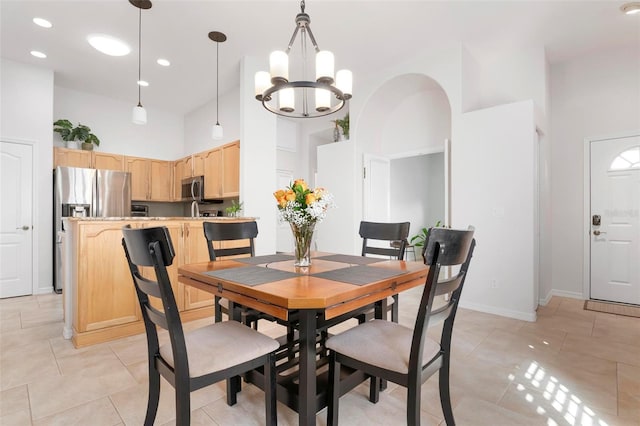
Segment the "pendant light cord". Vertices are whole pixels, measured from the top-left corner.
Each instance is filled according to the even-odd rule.
[[[141,107],[141,87],[140,83],[141,77],[141,14],[142,10],[143,9],[139,8],[139,44],[138,65],[138,98],[138,106]]]
[[[216,42],[216,125],[219,126],[219,42]]]

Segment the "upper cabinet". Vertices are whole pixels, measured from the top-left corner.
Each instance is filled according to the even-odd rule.
[[[96,169],[105,169],[110,170],[125,171],[124,156],[116,154],[91,151],[92,163],[92,167]]]
[[[240,166],[240,141],[236,141],[222,147],[222,160],[223,164],[222,169],[222,197],[235,197],[239,196]]]
[[[240,144],[238,140],[234,142],[206,152],[202,154],[204,158],[204,182],[205,198],[210,199],[235,197],[239,196],[239,190]]]
[[[125,157],[125,170],[131,173],[132,201],[172,201],[172,162],[135,157]]]
[[[54,168],[59,166],[64,167],[71,167],[92,168],[92,152],[83,150],[54,147]]]
[[[125,171],[124,156],[116,154],[65,148],[54,147],[54,168],[58,166],[67,167],[75,167]]]

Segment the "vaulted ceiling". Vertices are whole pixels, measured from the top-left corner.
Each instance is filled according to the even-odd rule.
[[[640,56],[640,17],[624,15],[619,9],[623,2],[615,1],[374,1],[308,0],[305,11],[311,16],[311,26],[320,48],[334,51],[337,68],[350,68],[354,74],[354,93],[357,97],[358,77],[415,55],[428,48],[463,43],[473,55],[486,58],[507,50],[544,45],[551,63],[594,51],[622,46],[636,46]],[[151,85],[143,89],[144,106],[184,114],[215,98],[215,45],[206,35],[211,31],[223,31],[229,39],[220,45],[220,94],[238,86],[240,61],[244,55],[263,58],[266,70],[269,52],[277,49],[284,50],[294,29],[294,19],[299,10],[299,1],[230,1],[154,0],[152,8],[142,13],[142,75]],[[137,60],[138,10],[125,0],[77,1],[49,1],[1,0],[0,5],[1,57],[54,70],[56,85],[135,103],[137,99]],[[110,57],[96,51],[85,41],[89,33],[106,33],[126,41],[133,49],[129,56]],[[33,17],[42,17],[52,22],[53,28],[45,29],[32,24]],[[47,59],[37,59],[28,54],[32,49],[47,53]],[[155,63],[159,56],[171,60],[171,67],[161,67]]]

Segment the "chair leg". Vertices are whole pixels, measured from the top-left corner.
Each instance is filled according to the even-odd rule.
[[[148,401],[147,410],[144,423],[145,426],[153,426],[157,412],[159,402],[160,390],[160,382],[161,380],[159,372],[152,366],[150,366],[149,371],[149,382]]]
[[[370,402],[376,404],[379,400],[379,394],[381,386],[381,382],[380,378],[372,376],[370,379],[370,388],[369,386],[370,393],[369,398]]]
[[[237,403],[237,393],[241,391],[241,376],[234,376],[226,380],[227,396],[227,405],[232,406]]]
[[[399,319],[399,298],[398,294],[397,294],[393,296],[394,300],[394,303],[392,304],[391,311],[391,321],[395,323],[398,323]]]
[[[421,385],[419,381],[416,383],[412,383],[410,382],[407,391],[407,425],[420,425],[420,411]],[[453,426],[448,424],[447,422],[447,426]]]
[[[214,322],[217,323],[222,321],[222,314],[221,307],[219,302],[220,302],[221,297],[217,296],[215,296],[214,301]]]
[[[449,371],[449,359],[448,354],[445,354],[442,365],[439,371],[439,388],[441,404],[446,424],[447,426],[455,426],[450,396]]]
[[[189,387],[188,382],[181,385],[177,381],[175,390],[176,398],[176,426],[190,426],[190,391]]]
[[[329,360],[329,366],[328,379],[329,383],[328,396],[327,421],[327,426],[331,426],[338,425],[339,400],[340,392],[340,363],[337,362],[335,352],[330,351]]]
[[[273,426],[277,425],[277,400],[276,377],[275,358],[275,354],[273,353],[267,355],[267,360],[264,367],[264,374],[265,382],[264,386],[265,398],[265,424]]]

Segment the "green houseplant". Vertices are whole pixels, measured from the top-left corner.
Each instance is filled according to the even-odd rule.
[[[410,244],[411,244],[417,247],[423,247],[428,237],[429,229],[425,227],[423,227],[418,234],[414,235],[410,240]],[[439,219],[434,226],[435,227],[439,227],[441,226],[441,222]]]
[[[229,217],[239,217],[239,213],[243,208],[243,204],[242,202],[238,203],[237,204],[235,200],[232,200],[232,205],[228,207],[225,208],[225,211]]]
[[[87,126],[80,123],[75,128],[70,121],[65,119],[59,119],[53,123],[54,126],[53,131],[60,134],[63,141],[67,142],[67,146],[69,146],[69,142],[73,142],[77,140],[82,143],[82,149],[87,150],[92,150],[94,144],[99,146],[100,142],[99,138],[95,134],[91,133],[91,129]]]

